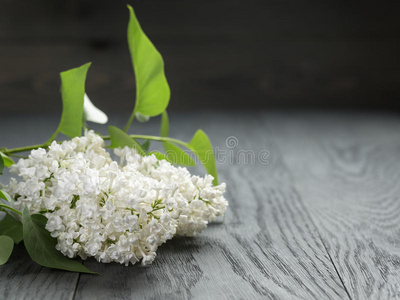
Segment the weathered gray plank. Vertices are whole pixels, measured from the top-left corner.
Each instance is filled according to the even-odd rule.
[[[15,248],[9,261],[4,265],[0,267],[0,299],[14,299],[18,300],[23,299],[73,299],[74,294],[79,275],[75,273],[61,271],[44,268],[33,262],[29,257],[22,243]],[[44,116],[37,115],[33,117],[24,115],[12,116],[3,114],[0,118],[0,147],[9,147],[9,148],[26,145],[32,145],[42,143],[47,140],[49,135],[57,127],[58,118],[54,116]],[[0,178],[0,183],[5,184],[8,182],[9,175],[6,171]]]
[[[323,115],[297,114],[291,116],[267,116],[267,127],[271,128],[282,152],[285,163],[292,174],[291,178],[318,227],[328,251],[348,291],[353,299],[379,299],[400,298],[400,187],[399,183],[400,175],[399,161],[400,157],[400,122],[397,115]]]
[[[10,259],[6,265],[0,266],[0,298],[13,300],[48,299],[60,299],[65,300],[73,298],[79,275],[75,273],[61,271],[44,268],[33,262],[29,257],[23,245],[18,245],[14,251]]]
[[[92,260],[85,262],[87,266],[103,274],[100,278],[81,274],[75,299],[108,299],[112,298],[135,299],[301,299],[346,299],[347,295],[321,241],[320,237],[290,179],[290,175],[284,165],[279,162],[283,160],[265,135],[265,130],[258,125],[263,121],[259,116],[237,114],[232,116],[212,113],[182,117],[171,117],[171,130],[173,135],[178,132],[187,139],[198,127],[202,127],[221,150],[225,150],[229,162],[232,157],[234,162],[220,165],[221,180],[227,182],[230,205],[223,224],[210,226],[205,232],[195,238],[171,240],[160,248],[158,257],[153,265],[147,268],[136,266],[127,267],[114,264],[99,264]],[[271,152],[269,164],[244,165],[233,158],[241,150],[251,150],[256,154],[265,149]],[[234,135],[240,143],[235,148],[228,148],[223,144],[226,138]]]

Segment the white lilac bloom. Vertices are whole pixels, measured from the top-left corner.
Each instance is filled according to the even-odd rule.
[[[165,160],[158,160],[154,155],[142,156],[131,148],[115,149],[115,153],[122,158],[120,164],[112,160],[105,148],[102,138],[90,130],[84,136],[60,143],[53,142],[47,151],[43,149],[33,150],[27,159],[20,159],[17,164],[11,166],[11,172],[22,178],[18,181],[12,177],[6,189],[15,200],[12,205],[21,211],[26,205],[32,213],[43,213],[48,219],[46,228],[58,242],[56,248],[70,258],[78,256],[83,259],[94,257],[101,263],[117,262],[126,265],[140,261],[145,265],[152,263],[156,255],[157,248],[175,235],[192,236],[204,230],[209,222],[224,214],[228,202],[224,199],[225,183],[218,186],[212,186],[212,176],[208,175],[203,178],[191,175],[186,168],[175,167]]]
[[[224,183],[214,187],[212,183],[213,179],[212,175],[207,175],[203,178],[196,176],[192,176],[186,168],[176,167],[165,160],[158,161],[154,155],[146,156],[141,156],[132,148],[125,147],[124,149],[115,149],[115,154],[121,157],[121,161],[126,161],[126,166],[122,169],[126,170],[135,169],[144,175],[155,179],[174,190],[174,200],[177,204],[177,209],[174,214],[178,221],[177,234],[183,236],[193,236],[205,229],[208,223],[214,221],[218,217],[223,215],[227,207],[228,203],[223,196],[226,187]]]
[[[83,116],[84,120],[100,124],[105,124],[108,122],[108,118],[106,114],[95,106],[91,101],[85,92],[84,97],[84,103]]]

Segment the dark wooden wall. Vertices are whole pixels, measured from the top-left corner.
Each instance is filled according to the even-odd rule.
[[[171,109],[217,109],[322,107],[399,109],[400,87],[400,6],[394,2],[297,0],[268,0],[264,1],[208,0],[198,1],[146,0],[129,2],[135,9],[143,28],[164,56],[167,74],[172,90]],[[101,1],[81,0],[0,0],[0,112],[39,111],[56,111],[60,109],[58,72],[92,61],[87,84],[87,91],[93,101],[106,111],[123,111],[132,109],[134,96],[134,80],[126,40],[127,13],[126,1],[116,0]]]

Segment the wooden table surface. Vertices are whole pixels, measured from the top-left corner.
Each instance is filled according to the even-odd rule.
[[[227,198],[230,204],[223,224],[212,224],[201,234],[193,238],[182,238],[169,241],[160,248],[155,262],[149,267],[101,264],[89,259],[83,263],[103,276],[70,273],[44,268],[30,261],[23,246],[17,247],[10,261],[0,268],[0,298],[5,299],[349,299],[400,299],[400,117],[393,114],[331,113],[205,113],[181,115],[171,114],[171,136],[188,140],[198,127],[204,129],[218,149],[220,179],[227,184]],[[43,142],[57,125],[57,118],[53,116],[3,116],[0,120],[0,145],[10,147]],[[133,125],[132,132],[156,134],[159,120],[145,124]],[[116,115],[111,117],[111,124],[122,126],[126,119]]]

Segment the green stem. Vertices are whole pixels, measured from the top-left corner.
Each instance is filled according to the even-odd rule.
[[[49,139],[48,141],[42,144],[28,146],[20,147],[15,148],[11,149],[4,148],[4,151],[1,152],[6,155],[18,157],[15,155],[13,155],[13,153],[22,152],[28,151],[40,148],[48,148],[49,145],[54,141],[57,136],[59,132],[59,129],[57,129]]]
[[[182,141],[174,138],[146,135],[130,135],[131,138],[138,139],[152,140],[162,142],[171,142],[182,146],[192,151],[194,151],[195,150],[191,148],[188,143]],[[47,142],[42,144],[15,148],[11,149],[4,149],[4,151],[2,151],[5,155],[9,155],[13,153],[22,152],[28,151],[40,148],[46,148],[48,147],[50,143],[49,142],[51,139]],[[110,136],[103,136],[101,137],[105,140],[110,140]]]
[[[131,115],[123,131],[126,132],[127,132],[131,124],[134,119],[136,111],[136,110],[135,108]]]
[[[57,129],[45,144],[46,145],[48,146],[49,145],[54,141],[60,131],[59,126]]]
[[[49,139],[48,141],[42,144],[28,146],[20,147],[15,148],[11,149],[4,148],[4,151],[2,151],[5,155],[16,156],[11,154],[13,153],[29,151],[32,150],[40,148],[46,148],[54,141],[57,136],[59,132],[59,129],[57,129]]]
[[[170,142],[181,145],[192,151],[194,151],[195,150],[191,148],[188,143],[185,142],[174,138],[166,137],[155,136],[147,135],[128,135],[132,138],[137,139],[153,140],[163,142]],[[103,136],[101,137],[105,140],[110,140],[110,136]]]
[[[0,203],[0,207],[3,207],[12,211],[22,216],[22,213],[19,211],[7,205],[3,204]]]
[[[5,149],[3,153],[7,155],[18,152],[23,152],[35,149],[42,148],[47,148],[48,146],[48,144],[47,143],[43,143],[43,144],[27,146],[10,149]]]

